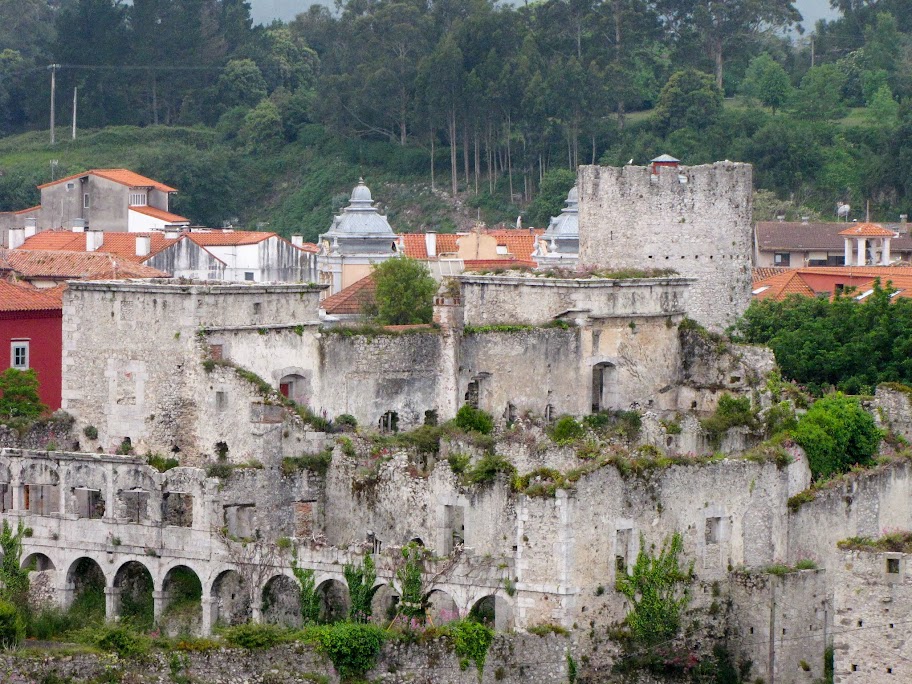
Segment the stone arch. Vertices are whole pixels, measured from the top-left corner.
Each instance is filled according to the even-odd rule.
[[[374,619],[386,622],[391,622],[395,617],[398,604],[401,598],[392,585],[380,583],[376,585],[372,590],[371,608]]]
[[[593,414],[605,410],[618,408],[618,391],[617,387],[618,377],[617,366],[612,360],[600,360],[592,363],[591,408]]]
[[[496,594],[490,594],[478,598],[473,604],[469,613],[469,618],[486,624],[498,630],[508,629],[512,623],[512,607],[506,599]]]
[[[427,594],[425,598],[425,603],[427,607],[427,613],[428,620],[431,624],[436,625],[444,624],[460,618],[460,612],[457,604],[452,595],[445,591],[439,589],[435,589]]]
[[[128,622],[142,630],[148,630],[152,628],[155,619],[154,610],[154,583],[151,571],[139,561],[133,560],[124,563],[120,566],[114,576],[113,583],[116,599],[115,613],[123,620]]]
[[[52,571],[57,569],[50,557],[41,552],[34,552],[29,554],[22,560],[21,567],[24,568],[28,568],[32,571],[42,572],[43,571]]]
[[[212,600],[212,620],[223,625],[237,625],[250,621],[252,615],[250,595],[242,577],[236,570],[227,569],[218,574],[212,584],[210,593]]]
[[[336,622],[345,620],[348,616],[351,605],[347,584],[337,579],[327,579],[317,585],[316,590],[320,598],[320,621],[326,623]]]
[[[106,604],[105,600],[106,578],[101,566],[96,560],[85,555],[74,560],[68,568],[65,583],[67,594],[65,602],[77,612],[84,616],[85,622],[104,621],[106,614]]]
[[[277,370],[273,373],[280,392],[284,396],[301,405],[308,405],[312,394],[312,387],[311,372],[299,367],[288,367]]]
[[[198,573],[188,565],[178,564],[169,569],[165,575],[162,583],[163,603],[161,618],[161,624],[164,631],[170,635],[199,633],[202,625],[202,583]]]
[[[290,627],[299,627],[303,622],[300,603],[300,588],[296,580],[283,573],[272,577],[265,584],[262,591],[262,620],[268,623],[284,625]]]

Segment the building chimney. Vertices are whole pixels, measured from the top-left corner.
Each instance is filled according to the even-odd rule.
[[[85,232],[87,227],[87,223],[85,219],[81,218],[76,218],[71,220],[72,232],[76,233],[80,233]]]
[[[138,235],[136,238],[136,247],[135,252],[137,256],[143,257],[149,255],[151,251],[151,236]]]
[[[34,236],[37,232],[37,218],[31,217],[24,219],[24,235],[25,239]]]
[[[434,231],[426,231],[425,236],[426,250],[428,258],[437,256],[437,240],[436,242],[437,233]]]
[[[900,214],[899,218],[901,224],[907,224],[908,220],[908,215],[906,214]]]
[[[8,245],[9,249],[15,249],[21,246],[25,240],[25,228],[11,228],[8,232]]]
[[[291,241],[292,245],[299,248],[303,247],[303,235],[291,235]]]
[[[175,229],[169,228],[165,228],[164,232],[164,236],[166,240],[173,240],[178,238],[180,234],[180,231]]]
[[[85,229],[86,243],[86,252],[95,252],[103,245],[104,235],[103,231]]]
[[[809,222],[809,216],[802,216],[801,219],[801,223],[804,224],[808,224]]]

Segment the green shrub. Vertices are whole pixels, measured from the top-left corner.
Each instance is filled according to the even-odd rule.
[[[641,429],[642,419],[638,411],[626,411],[608,410],[586,416],[583,420],[584,425],[602,434],[613,433],[632,441],[636,439]]]
[[[581,439],[585,436],[586,432],[585,427],[571,416],[562,416],[555,422],[550,431],[550,435],[555,442],[559,444],[568,444]]]
[[[336,426],[342,428],[349,428],[353,429],[357,428],[357,421],[355,417],[349,414],[341,414],[333,421]]]
[[[84,428],[83,433],[88,439],[93,440],[97,439],[98,435],[98,431],[96,427],[92,425],[89,425]]]
[[[281,467],[283,474],[287,475],[291,475],[298,471],[305,470],[309,470],[314,473],[321,476],[325,475],[328,470],[332,460],[332,449],[330,448],[316,454],[303,454],[298,457],[287,457],[282,460]]]
[[[34,419],[47,411],[48,407],[41,403],[39,393],[39,381],[35,369],[21,370],[9,368],[0,373],[0,419],[4,420],[15,419]]]
[[[247,623],[223,629],[222,634],[226,641],[233,646],[248,649],[264,649],[271,648],[291,640],[293,634],[287,629],[276,625],[264,623]]]
[[[330,660],[344,682],[360,678],[375,666],[386,634],[383,629],[375,625],[342,622],[308,630],[305,633]]]
[[[794,439],[806,452],[813,477],[818,479],[846,471],[853,465],[870,466],[884,433],[877,428],[872,416],[863,410],[857,399],[837,393],[816,401],[798,423],[793,432]]]
[[[465,474],[464,481],[468,484],[485,484],[492,483],[499,474],[513,475],[516,471],[515,467],[508,461],[501,456],[491,455],[486,455],[476,463],[474,467]]]
[[[485,411],[478,409],[466,404],[459,409],[453,421],[454,425],[462,430],[484,434],[489,434],[493,431],[494,425],[493,417]]]
[[[757,419],[749,397],[736,398],[726,393],[719,400],[716,410],[713,415],[701,422],[702,427],[706,431],[709,442],[715,449],[719,446],[726,431],[733,427],[742,426],[753,428],[757,428]]]
[[[146,459],[149,466],[154,468],[160,472],[165,472],[173,468],[179,467],[180,463],[177,459],[170,457],[165,457],[159,454],[154,454],[150,453],[146,455]]]
[[[453,473],[459,475],[465,473],[469,467],[471,459],[469,455],[461,453],[454,453],[449,455],[447,461]]]
[[[449,623],[446,627],[446,633],[452,638],[455,652],[460,658],[473,660],[481,678],[488,650],[494,638],[494,630],[480,622],[466,619]]]
[[[17,608],[11,603],[7,601],[0,601],[0,648],[7,649],[15,648],[22,642],[25,637],[25,621]]]
[[[536,625],[529,627],[527,631],[532,634],[542,637],[546,636],[550,634],[555,634],[563,636],[569,636],[569,631],[565,628],[559,625],[553,624],[542,624],[540,625]]]
[[[100,649],[117,653],[120,658],[127,658],[141,656],[148,653],[151,645],[150,638],[135,631],[127,625],[107,625],[92,632],[94,644]]]

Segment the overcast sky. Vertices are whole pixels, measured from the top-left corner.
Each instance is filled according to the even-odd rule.
[[[250,0],[252,8],[253,17],[256,23],[267,23],[275,19],[289,20],[306,9],[318,0]],[[811,29],[819,18],[832,18],[835,13],[830,9],[829,0],[796,0],[796,5],[803,14],[805,27]],[[322,4],[331,5],[331,0],[324,0]]]

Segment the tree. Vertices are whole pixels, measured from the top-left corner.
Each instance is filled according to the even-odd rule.
[[[20,609],[26,606],[30,584],[28,575],[30,568],[22,568],[22,541],[26,528],[21,520],[14,531],[8,521],[4,520],[0,529],[0,551],[3,555],[0,559],[0,601],[6,601]]]
[[[47,411],[48,407],[41,403],[38,392],[39,388],[38,376],[33,368],[25,371],[10,368],[0,374],[0,419],[30,419],[35,418]]]
[[[743,45],[753,37],[762,32],[779,30],[800,22],[802,18],[792,0],[726,0],[722,2],[715,0],[660,0],[659,4],[667,26],[682,40],[691,40],[694,35],[701,38],[713,63],[716,88],[723,89],[723,63],[732,49],[743,49]]]
[[[262,151],[276,148],[282,142],[284,131],[282,121],[277,108],[275,104],[269,100],[264,100],[246,114],[241,131],[241,135],[250,150]]]
[[[235,106],[254,107],[267,96],[267,85],[259,68],[253,60],[249,59],[230,60],[218,80],[218,88],[220,95],[220,104],[226,108]]]
[[[794,108],[797,115],[803,118],[823,120],[833,120],[843,117],[846,111],[842,98],[842,89],[846,80],[845,74],[834,64],[826,64],[809,69],[802,79],[799,90],[795,94]]]
[[[707,127],[721,114],[723,106],[722,91],[716,85],[711,76],[693,69],[686,69],[675,73],[671,76],[660,94],[655,113],[660,128],[667,133],[684,128],[699,130]]]
[[[799,421],[793,432],[794,439],[805,450],[813,477],[817,479],[825,478],[836,473],[847,471],[851,466],[870,464],[879,447],[883,434],[877,427],[872,416],[861,407],[857,398],[838,393],[817,400]]]
[[[433,297],[437,289],[437,283],[430,274],[426,265],[418,260],[406,257],[387,259],[377,266],[372,276],[375,282],[375,298],[377,309],[377,317],[380,322],[387,325],[397,325],[431,323],[433,308]]]
[[[789,98],[792,90],[789,76],[780,64],[774,60],[766,53],[753,59],[748,68],[741,88],[745,94],[758,100],[763,104],[771,108],[773,112],[785,105]]]
[[[653,646],[674,638],[680,630],[681,615],[688,605],[691,598],[688,587],[693,577],[693,562],[687,570],[680,567],[680,558],[683,548],[683,540],[681,534],[676,532],[664,541],[658,555],[654,555],[655,546],[648,550],[644,535],[640,535],[640,549],[635,563],[629,574],[625,572],[619,574],[616,580],[616,589],[626,597],[631,607],[625,620],[635,642],[642,646]]]
[[[563,168],[547,170],[542,179],[538,195],[525,213],[526,224],[530,226],[543,226],[547,224],[552,216],[556,216],[564,206],[568,192],[576,183],[576,173]]]

